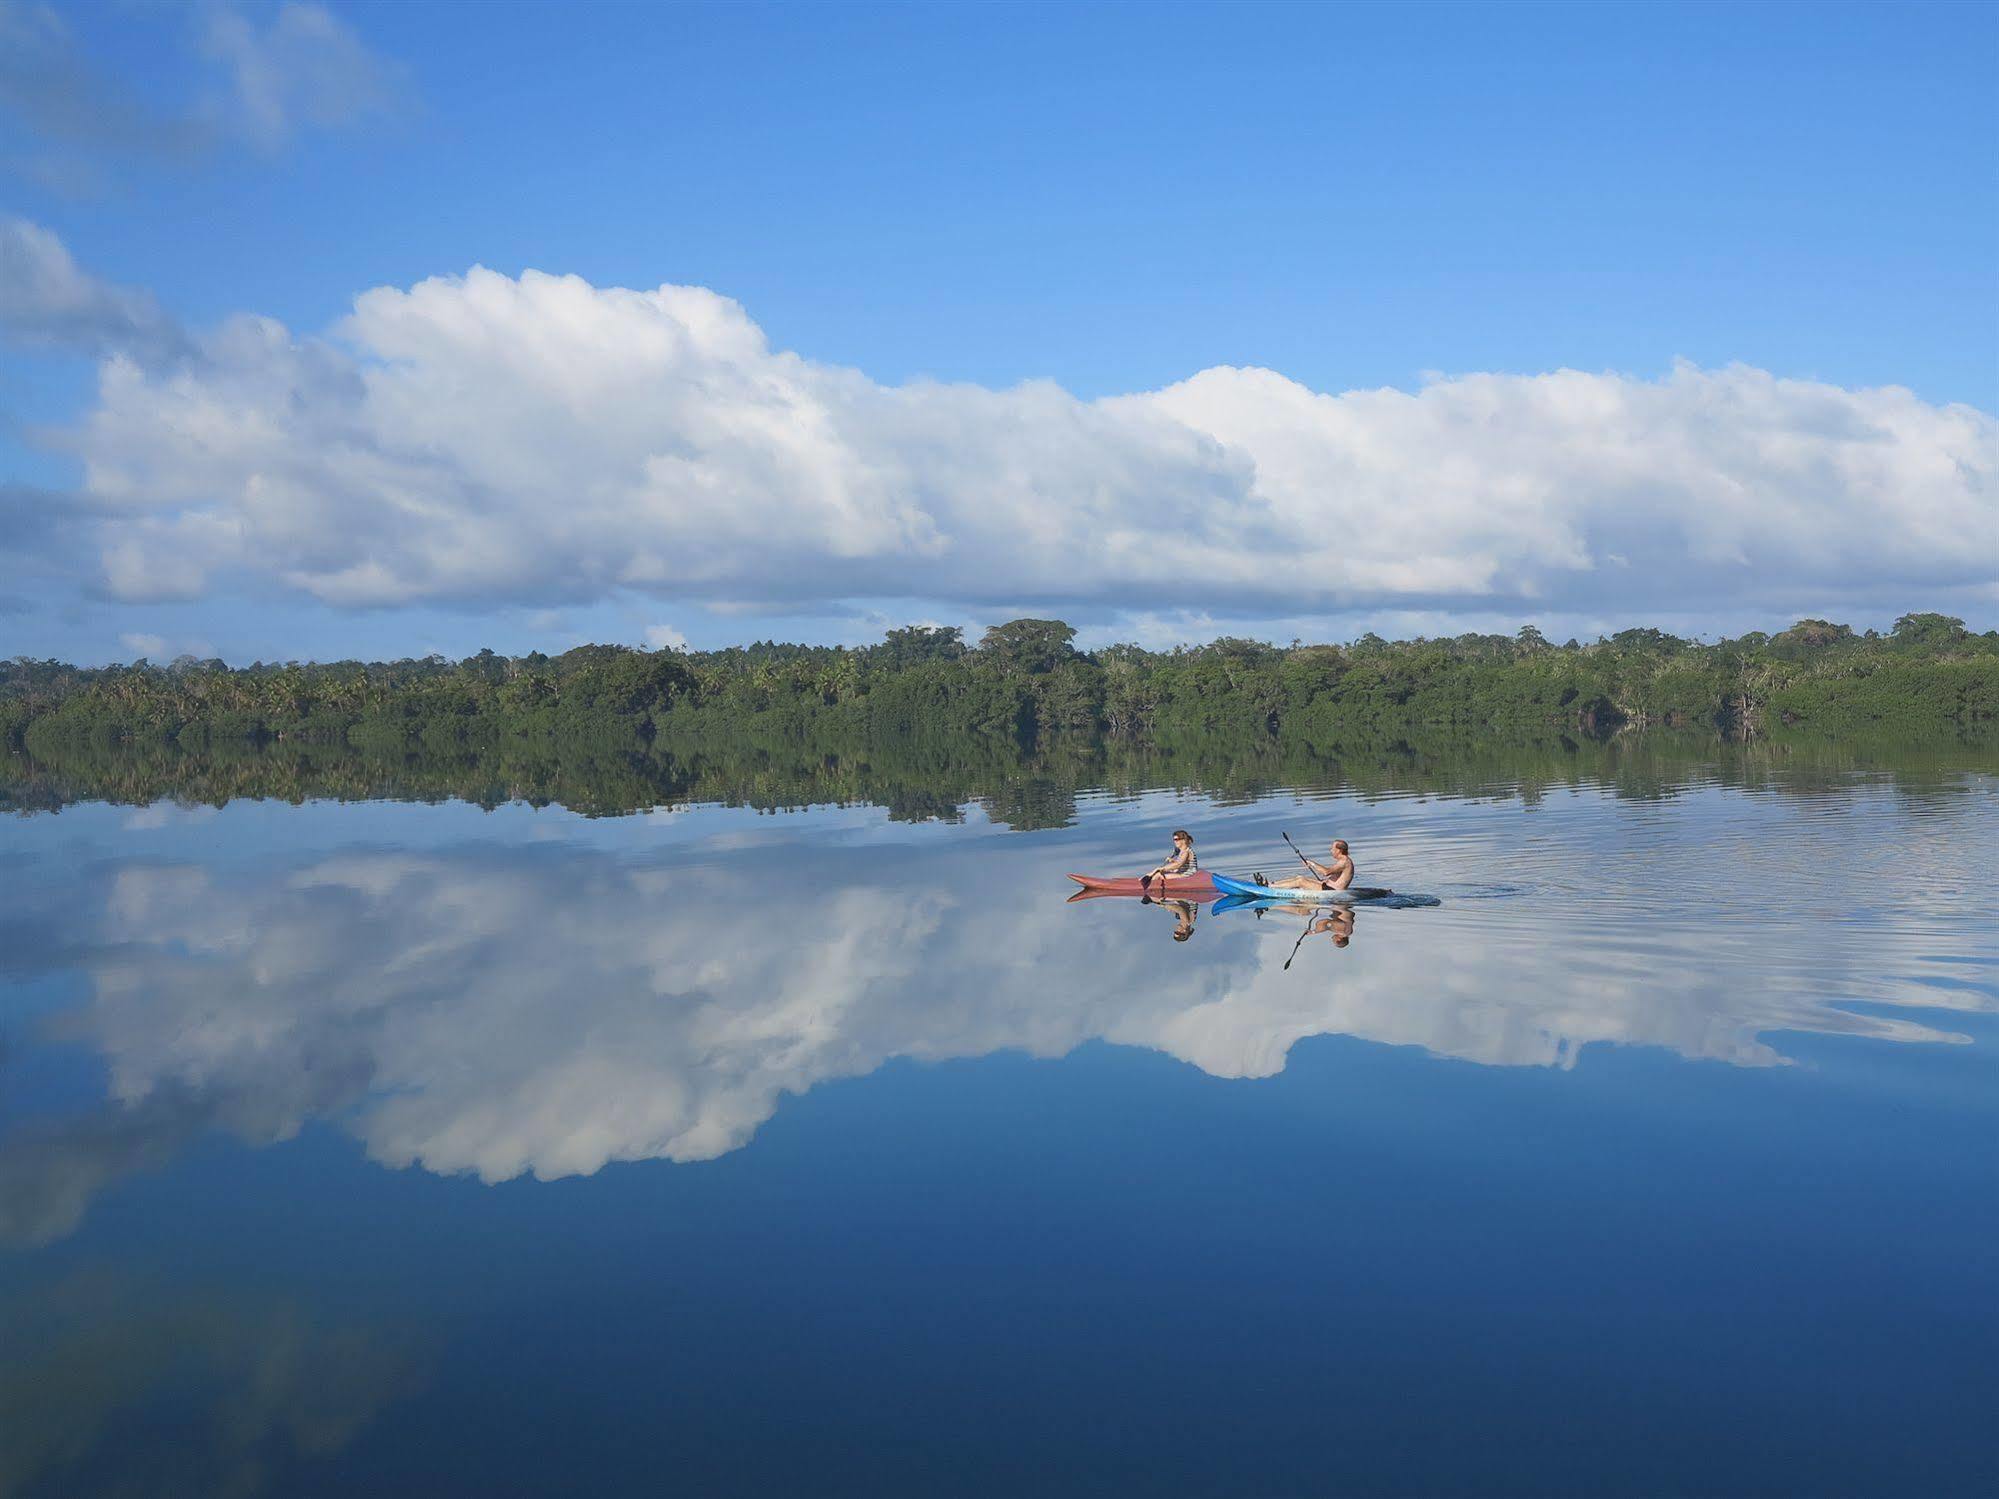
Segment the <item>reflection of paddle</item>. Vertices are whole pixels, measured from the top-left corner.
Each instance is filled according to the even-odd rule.
[[[1312,934],[1313,922],[1308,912],[1303,929],[1283,967],[1283,971],[1288,972],[1291,963],[1306,937]]]
[[[1331,888],[1317,869],[1297,847],[1289,837],[1288,832],[1281,831],[1281,835],[1287,844],[1300,859],[1311,876],[1320,883],[1322,888]]]

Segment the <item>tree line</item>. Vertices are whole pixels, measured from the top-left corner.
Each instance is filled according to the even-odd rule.
[[[989,741],[1019,749],[1094,740],[1170,748],[1179,739],[1339,741],[1407,730],[1600,735],[1632,727],[1692,728],[1740,738],[1800,724],[1826,732],[1933,733],[1999,721],[1999,632],[1973,633],[1949,615],[1904,614],[1886,634],[1808,618],[1783,631],[1704,643],[1641,627],[1591,642],[1551,643],[1530,625],[1515,634],[1280,646],[1236,637],[1164,652],[1123,644],[1081,652],[1063,621],[1021,618],[992,628],[973,646],[953,627],[909,626],[863,648],[772,643],[701,652],[587,645],[562,653],[359,662],[228,665],[195,659],[90,668],[20,658],[0,664],[0,743],[35,756],[112,745],[317,745],[385,755],[487,751],[507,744],[623,751],[656,747],[684,756],[739,742],[857,744]]]

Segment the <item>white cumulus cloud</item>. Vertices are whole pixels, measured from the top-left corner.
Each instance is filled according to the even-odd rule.
[[[199,358],[173,363],[116,355],[103,364],[97,401],[76,432],[109,590],[131,600],[274,586],[343,606],[567,604],[635,594],[705,603],[928,600],[976,610],[1031,605],[1261,618],[1374,608],[1671,613],[1834,606],[1859,610],[1992,595],[1999,556],[1999,422],[1892,387],[1852,390],[1747,368],[1676,367],[1658,378],[1572,371],[1439,377],[1417,389],[1318,393],[1271,370],[1212,367],[1164,390],[1086,401],[1045,380],[1005,389],[921,381],[899,386],[773,348],[739,304],[701,287],[599,288],[576,277],[475,271],[366,293],[327,337],[302,337],[267,319],[243,316],[202,338]]]

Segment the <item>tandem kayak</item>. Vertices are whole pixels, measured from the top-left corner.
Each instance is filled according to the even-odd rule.
[[[1218,873],[1209,876],[1215,889],[1225,895],[1240,896],[1259,901],[1285,901],[1324,904],[1343,904],[1391,898],[1396,892],[1382,887],[1352,887],[1342,890],[1291,888],[1259,884]]]
[[[1150,896],[1155,899],[1168,897],[1197,898],[1213,896],[1218,893],[1216,881],[1205,871],[1197,871],[1189,874],[1162,876],[1151,880],[1148,886],[1142,886],[1139,877],[1098,877],[1072,873],[1067,877],[1082,887],[1082,893],[1093,895]]]

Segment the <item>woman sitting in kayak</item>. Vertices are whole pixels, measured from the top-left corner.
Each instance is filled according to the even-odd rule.
[[[1184,830],[1175,830],[1172,835],[1174,851],[1166,861],[1141,877],[1141,884],[1149,884],[1152,880],[1163,876],[1192,874],[1199,870],[1198,859],[1195,854],[1191,834]]]

